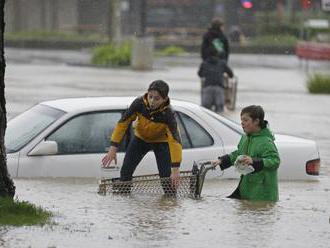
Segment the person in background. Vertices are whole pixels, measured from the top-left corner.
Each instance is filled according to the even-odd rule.
[[[241,114],[241,124],[245,134],[243,134],[239,142],[237,150],[234,151],[229,154],[220,157],[211,163],[215,166],[219,165],[222,170],[226,169],[233,165],[238,163],[246,167],[250,167],[252,172],[244,175],[242,173],[237,189],[228,197],[240,199],[262,201],[271,201],[275,202],[279,199],[278,188],[278,178],[277,174],[280,163],[280,159],[278,151],[274,142],[275,138],[268,127],[268,122],[264,118],[264,111],[261,106],[251,105],[242,109]]]
[[[235,25],[230,28],[229,37],[229,39],[231,43],[235,43],[240,45],[244,45],[245,43],[245,38],[243,33],[239,26]]]
[[[182,158],[182,149],[181,140],[177,126],[175,116],[170,104],[170,100],[168,96],[169,91],[169,87],[167,83],[161,80],[156,80],[150,84],[147,92],[142,96],[136,98],[126,111],[118,122],[111,136],[111,146],[107,154],[102,158],[102,167],[109,167],[113,160],[117,165],[117,159],[116,154],[119,146],[130,124],[135,120],[134,134],[128,146],[120,173],[120,181],[131,181],[133,173],[140,162],[149,150],[153,150],[156,158],[159,174],[161,178],[170,178],[171,182],[171,190],[166,182],[162,184],[165,193],[170,193],[174,191],[179,181],[180,170],[179,169]]]
[[[198,74],[201,79],[202,83],[201,96],[201,100],[202,106],[212,110],[214,106],[214,111],[221,114],[224,110],[225,101],[224,76],[225,75],[231,78],[234,76],[231,68],[227,65],[226,61],[219,58],[216,54],[207,58],[201,64],[199,69]]]
[[[210,26],[208,30],[203,36],[201,48],[201,57],[203,61],[212,56],[216,53],[216,56],[228,62],[229,54],[229,43],[227,38],[223,32],[223,23],[221,19],[217,18],[212,21]]]

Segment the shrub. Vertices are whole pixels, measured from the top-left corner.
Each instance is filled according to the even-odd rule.
[[[111,44],[103,45],[97,47],[93,49],[92,63],[96,65],[107,66],[111,65],[118,66],[125,66],[130,64],[131,55],[132,47],[131,49],[131,44],[129,42],[125,42],[124,44],[118,45]]]
[[[257,36],[249,41],[249,44],[257,46],[266,46],[264,45],[273,46],[293,46],[296,44],[297,40],[297,38],[293,36],[289,35],[266,35],[262,36]]]
[[[263,35],[273,35],[280,34],[282,35],[293,36],[298,38],[300,34],[300,27],[299,25],[289,24],[280,24],[280,25],[276,23],[267,24],[261,23],[262,24],[258,25],[257,24],[258,34]]]
[[[171,46],[166,47],[159,51],[159,55],[164,56],[173,56],[185,54],[186,52],[182,47],[174,46],[173,45]]]
[[[27,225],[44,224],[48,222],[52,214],[50,212],[43,210],[43,209],[25,201],[14,200],[10,198],[0,198],[0,225],[11,225],[18,226]]]
[[[323,93],[330,94],[330,75],[319,74],[315,74],[311,76],[310,76],[307,81],[307,86],[310,93]]]

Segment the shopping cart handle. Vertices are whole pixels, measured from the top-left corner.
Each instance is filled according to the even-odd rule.
[[[201,165],[205,165],[203,166],[208,165],[212,164],[212,162],[210,161],[204,161],[206,162],[202,162]]]

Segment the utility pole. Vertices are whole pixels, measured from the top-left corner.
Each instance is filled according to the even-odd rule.
[[[113,43],[120,43],[121,39],[121,1],[119,0],[109,0],[109,30],[108,28],[109,40]]]
[[[137,25],[135,26],[136,30],[135,32],[136,36],[133,37],[133,41],[131,63],[132,68],[138,70],[151,70],[153,66],[154,41],[152,36],[146,37],[146,29],[147,25],[146,21],[147,11],[147,0],[135,0],[135,4],[134,8],[136,11],[135,13]]]
[[[139,27],[138,36],[143,37],[146,35],[146,4],[146,0],[140,0],[140,4],[139,15],[140,16],[139,21],[140,19]]]

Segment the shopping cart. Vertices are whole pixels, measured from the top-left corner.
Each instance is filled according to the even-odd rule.
[[[210,170],[216,168],[208,161],[197,164],[195,161],[191,171],[181,171],[179,183],[174,187],[171,182],[170,178],[160,178],[158,174],[145,175],[133,177],[131,181],[122,181],[118,178],[106,178],[101,180],[99,184],[98,193],[102,195],[111,194],[119,194],[123,195],[128,194],[151,194],[156,195],[163,194],[170,197],[188,197],[196,199],[200,198],[206,174]]]

